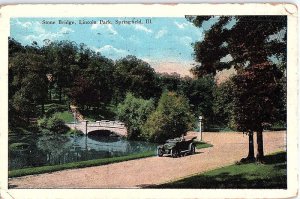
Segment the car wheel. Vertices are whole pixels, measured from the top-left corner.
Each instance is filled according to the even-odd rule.
[[[157,153],[158,157],[162,157],[163,156],[163,152],[161,148],[159,148],[158,150],[157,148]]]
[[[178,151],[176,150],[172,150],[171,152],[171,156],[174,158],[178,157]]]
[[[190,154],[195,154],[195,146],[193,144],[191,147]]]

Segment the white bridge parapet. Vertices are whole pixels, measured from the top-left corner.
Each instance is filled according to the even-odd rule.
[[[86,120],[83,120],[83,121],[76,123],[68,123],[66,124],[69,128],[74,129],[80,130],[81,131],[85,134],[87,135],[89,133],[93,131],[102,130],[108,130],[117,134],[121,136],[127,136],[127,128],[126,128],[124,123],[118,121],[114,121],[104,120],[94,122],[90,122]]]

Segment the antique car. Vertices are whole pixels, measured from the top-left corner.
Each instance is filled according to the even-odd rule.
[[[173,157],[173,158],[183,156],[190,154],[194,154],[195,152],[195,143],[192,141],[197,137],[193,137],[193,138],[187,140],[183,138],[180,138],[168,139],[165,144],[158,146],[157,150],[157,154],[160,158],[161,157],[164,155],[169,155]]]

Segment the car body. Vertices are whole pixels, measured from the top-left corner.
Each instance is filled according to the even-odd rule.
[[[164,155],[169,155],[173,157],[173,158],[190,154],[194,154],[195,152],[195,143],[192,141],[196,138],[195,137],[186,141],[184,138],[180,138],[168,139],[165,144],[158,146],[157,150],[157,154],[160,158],[161,157]]]

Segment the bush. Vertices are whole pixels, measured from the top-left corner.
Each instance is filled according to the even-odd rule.
[[[47,128],[47,126],[48,118],[44,117],[37,120],[38,127],[39,126],[41,128]]]
[[[135,97],[130,93],[128,93],[123,103],[119,104],[118,107],[117,114],[120,120],[124,122],[126,124],[128,132],[128,138],[131,139],[144,139],[141,132],[142,131],[142,127],[146,121],[149,115],[154,109],[154,104],[153,100],[145,100],[141,98],[137,98]]]
[[[169,91],[163,93],[158,103],[156,110],[150,115],[145,124],[143,128],[144,137],[147,137],[149,141],[160,142],[164,142],[168,139],[176,137],[180,137],[182,134],[186,134],[188,130],[192,129],[193,123],[193,116],[191,115],[188,100],[184,97],[173,92],[167,92]]]
[[[40,131],[44,134],[62,134],[68,132],[69,129],[70,128],[65,125],[64,121],[57,116],[55,115],[51,116],[53,117],[47,118],[45,117],[38,120],[38,126],[40,127]]]
[[[53,132],[58,133],[56,134],[61,134],[66,132],[70,129],[65,125],[64,121],[56,116],[52,116],[54,117],[49,118],[47,122],[47,128]]]
[[[29,148],[27,147],[31,146],[27,143],[22,143],[24,142],[20,143],[13,143],[9,145],[9,149],[13,151],[21,150],[25,150]]]
[[[73,136],[82,136],[85,134],[81,131],[76,129],[70,129],[67,134]]]

